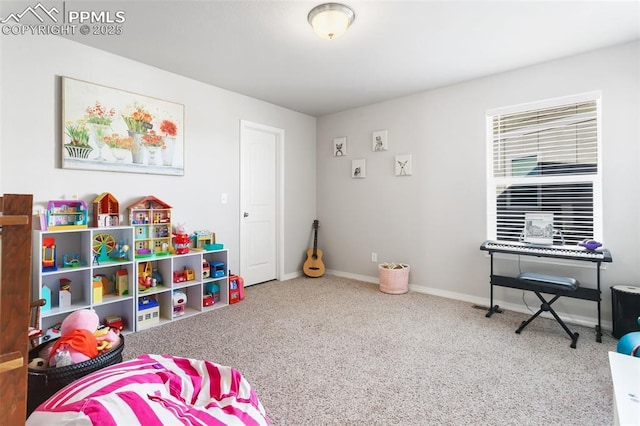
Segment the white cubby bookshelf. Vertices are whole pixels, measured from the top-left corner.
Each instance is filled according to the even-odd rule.
[[[121,317],[124,323],[123,333],[129,333],[160,325],[228,305],[228,254],[226,249],[210,251],[192,250],[187,254],[140,257],[134,257],[133,245],[135,241],[134,227],[130,226],[91,228],[48,231],[33,230],[32,269],[32,299],[44,298],[47,292],[43,287],[50,289],[50,306],[41,311],[40,327],[45,330],[61,322],[70,313],[79,309],[94,309],[103,324],[106,317],[116,315]],[[161,275],[162,286],[149,287],[146,291],[139,290],[138,282],[141,275],[139,271],[147,262]],[[146,297],[158,301],[159,319],[151,323],[139,320],[139,301]],[[92,285],[94,276],[105,275],[111,283],[110,293],[102,296],[102,301],[94,301]],[[219,301],[210,306],[203,306],[203,296],[208,283],[217,282],[220,292]],[[203,276],[203,259],[210,263],[217,262],[224,264],[224,277]],[[173,290],[181,290],[187,297],[184,314],[174,316],[173,303]],[[126,270],[128,294],[117,295],[114,277],[118,270]],[[69,306],[60,306],[60,279],[70,280],[71,296]],[[53,239],[55,246],[55,256],[56,270],[43,270],[43,260],[51,260],[53,252],[52,247],[45,247],[46,239]],[[188,281],[174,282],[174,272],[181,272],[186,269],[193,271]],[[117,256],[122,245],[131,247],[124,257]]]
[[[32,273],[32,298],[37,299],[45,297],[44,285],[50,290],[50,304],[41,310],[41,328],[45,330],[60,322],[70,313],[79,309],[94,309],[101,320],[110,315],[119,315],[125,323],[124,333],[135,330],[133,301],[135,294],[131,291],[135,276],[133,256],[130,252],[124,260],[106,259],[96,261],[94,257],[94,247],[104,257],[118,249],[115,244],[131,244],[133,240],[133,229],[129,227],[116,227],[112,228],[90,228],[48,231],[34,231],[33,240]],[[110,278],[120,269],[127,270],[128,294],[120,296],[109,294],[104,295],[101,301],[94,302],[92,289],[93,277],[102,274]],[[60,298],[60,279],[70,280],[71,305],[61,307]],[[55,256],[56,270],[43,270],[43,259],[51,259]],[[45,246],[46,239],[53,239],[55,250]]]

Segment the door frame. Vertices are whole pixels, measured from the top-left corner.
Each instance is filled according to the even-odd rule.
[[[243,207],[242,180],[242,142],[243,129],[251,129],[271,133],[276,135],[276,197],[275,201],[276,215],[275,223],[276,229],[276,279],[280,281],[284,273],[284,173],[285,133],[284,129],[269,126],[247,120],[241,119],[240,124],[239,147],[239,209],[238,216],[240,221],[238,241],[239,241],[239,270],[241,276],[243,271],[242,258],[242,229],[243,225],[242,218]]]

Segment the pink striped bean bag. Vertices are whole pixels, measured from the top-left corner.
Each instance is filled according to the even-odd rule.
[[[125,425],[268,425],[269,421],[265,411],[251,385],[235,369],[206,361],[162,355],[143,355],[138,358],[102,369],[83,377],[60,390],[36,409],[27,420],[26,425]]]

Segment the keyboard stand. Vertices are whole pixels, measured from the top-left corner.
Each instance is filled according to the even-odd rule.
[[[559,297],[567,297],[597,302],[597,309],[598,323],[595,328],[596,334],[596,341],[602,343],[601,312],[600,268],[601,264],[601,260],[589,260],[596,264],[597,289],[580,287],[575,290],[559,289],[547,289],[541,290],[540,286],[518,278],[500,275],[494,275],[494,251],[490,250],[486,250],[490,255],[490,307],[485,316],[489,318],[495,313],[499,313],[503,311],[498,305],[494,305],[494,296],[493,287],[497,286],[549,294]],[[550,307],[551,303],[555,302],[557,298],[547,302],[543,298],[543,303]],[[573,333],[567,328],[564,330],[573,338]],[[519,255],[530,255],[523,253],[511,253]],[[554,314],[555,311],[548,311],[558,319]],[[538,312],[536,316],[537,317],[543,312]],[[520,330],[525,327],[521,325]],[[538,294],[538,298],[542,297]]]

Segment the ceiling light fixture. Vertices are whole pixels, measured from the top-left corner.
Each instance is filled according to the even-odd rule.
[[[325,3],[315,7],[308,13],[308,21],[318,36],[327,39],[334,39],[342,35],[353,22],[355,18],[355,14],[352,9],[345,5],[337,3]]]

